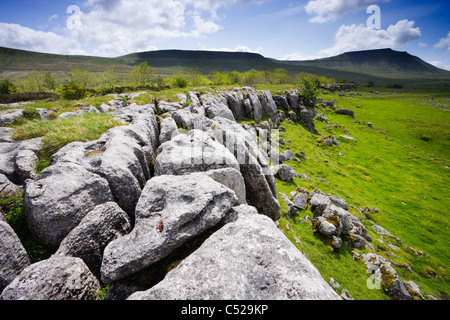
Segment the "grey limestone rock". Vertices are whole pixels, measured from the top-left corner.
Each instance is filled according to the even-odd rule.
[[[181,134],[175,137],[170,141],[160,146],[155,164],[155,176],[166,175],[179,175],[196,172],[201,172],[229,167],[239,171],[239,165],[236,159],[230,151],[221,144],[213,139],[208,133],[197,130],[193,130],[185,134]]]
[[[98,176],[89,172],[84,168],[76,164],[62,162],[64,163],[58,163],[46,169],[34,180],[28,180],[25,187],[24,204],[25,212],[30,229],[40,241],[50,244],[59,244],[67,235],[71,231],[79,224],[86,214],[87,214],[98,205],[107,202],[113,201],[113,197],[111,193],[107,182]]]
[[[147,267],[165,257],[182,244],[195,236],[219,223],[238,200],[233,191],[203,174],[197,173],[188,175],[180,176],[171,176],[165,175],[152,178],[145,187],[136,209],[136,222],[135,227],[131,233],[112,242],[105,249],[101,271],[103,283],[111,283]]]
[[[294,177],[298,177],[299,175],[295,172],[293,168],[286,164],[281,164],[275,168],[276,176],[278,178],[283,181],[293,181]]]
[[[128,215],[114,202],[109,202],[96,207],[83,218],[79,225],[68,234],[61,243],[55,255],[78,257],[82,259],[94,275],[100,278],[100,269],[104,250],[109,243],[114,240],[131,232],[131,227]]]
[[[80,258],[68,257],[53,257],[51,258],[31,265],[26,268],[3,290],[1,298],[4,300],[52,300],[56,301],[67,300],[100,300],[100,296],[96,293],[101,289],[99,282]]]
[[[178,127],[174,119],[170,117],[168,117],[162,119],[160,125],[160,134],[159,138],[160,144],[162,144],[170,140],[178,135]]]
[[[240,171],[245,181],[248,204],[256,207],[259,212],[270,217],[276,221],[281,217],[280,205],[278,201],[276,190],[276,182],[272,171],[259,148],[255,137],[240,125],[234,122],[218,117],[208,124],[209,128],[203,128],[217,139],[216,140],[225,146],[236,158],[240,167]]]
[[[18,237],[14,231],[7,223],[0,220],[0,292],[20,274],[30,263],[30,261],[26,252]]]
[[[12,110],[8,110],[0,111],[0,126],[9,125],[13,124],[16,120],[22,117],[23,117],[23,109],[10,109]]]
[[[227,224],[205,241],[202,246],[187,258],[167,275],[165,279],[147,291],[134,293],[127,299],[131,300],[316,300],[339,300],[340,298],[321,276],[317,270],[303,254],[287,239],[270,218],[260,214],[253,208],[242,205],[239,209],[238,219]]]

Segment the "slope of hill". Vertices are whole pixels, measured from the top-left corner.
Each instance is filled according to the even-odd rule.
[[[187,71],[197,66],[202,73],[207,74],[214,70],[223,72],[236,70],[240,72],[244,72],[252,69],[279,68],[285,69],[289,72],[306,72],[323,76],[355,82],[361,85],[371,81],[377,84],[384,84],[397,82],[406,83],[450,83],[450,72],[435,67],[416,57],[404,52],[400,52],[389,49],[361,51],[345,53],[339,56],[322,59],[306,61],[284,61],[267,58],[259,54],[234,52],[198,51],[169,50],[135,53],[115,58],[108,58],[84,56],[73,56],[39,53],[0,47],[0,78],[18,78],[32,70],[51,71],[62,78],[66,73],[75,67],[83,68],[93,72],[102,72],[106,70],[112,70],[120,76],[126,76],[133,66],[141,62],[148,62],[160,75],[171,75],[180,71]]]
[[[371,50],[365,51],[349,52],[333,57],[309,61],[294,62],[297,65],[319,67],[327,69],[346,71],[374,75],[382,77],[395,78],[399,78],[415,76],[449,76],[449,72],[438,68],[428,63],[417,57],[411,55],[406,52],[400,52],[389,49],[382,49],[378,50]]]

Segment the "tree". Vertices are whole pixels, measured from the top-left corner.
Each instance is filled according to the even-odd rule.
[[[318,88],[317,90],[318,78],[315,76],[310,74],[300,73],[298,76],[298,85],[301,86],[301,92],[300,96],[303,101],[304,104],[308,107],[314,107],[317,102],[318,96]]]
[[[200,71],[198,67],[199,66],[196,66],[192,68],[190,72],[190,81],[193,87],[194,86],[200,86],[202,83],[203,74]]]
[[[15,87],[13,83],[10,80],[6,79],[7,80],[0,81],[0,94],[8,94],[12,93],[15,89]]]
[[[56,81],[52,76],[50,72],[46,72],[44,75],[44,80],[43,84],[44,88],[49,89],[47,90],[54,91],[56,88]]]
[[[86,89],[91,88],[93,88],[95,84],[95,75],[87,70],[79,68],[75,68],[69,73],[68,73],[71,82],[73,82]]]
[[[172,77],[171,82],[172,86],[179,88],[185,88],[187,87],[189,82],[187,76],[180,72],[179,73]]]
[[[134,68],[130,73],[129,77],[130,81],[134,86],[138,87],[142,87],[147,85],[147,84],[152,78],[154,72],[153,67],[149,66],[147,62],[143,62],[138,65],[134,67]]]
[[[101,75],[99,85],[101,90],[113,90],[117,83],[117,80],[115,76],[114,75],[112,70],[107,70]]]
[[[75,100],[84,99],[87,95],[87,88],[80,85],[80,84],[74,82],[74,81],[70,81],[66,84],[64,84],[59,88],[62,99]]]

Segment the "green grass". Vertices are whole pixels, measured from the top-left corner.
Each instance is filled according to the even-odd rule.
[[[283,137],[287,141],[292,139],[292,144],[287,144],[294,152],[305,151],[307,158],[300,164],[294,161],[287,162],[299,173],[304,173],[311,178],[311,183],[298,177],[291,183],[277,181],[278,191],[288,194],[299,186],[311,190],[317,188],[326,193],[342,196],[350,204],[359,208],[367,206],[378,208],[380,213],[369,214],[362,220],[374,239],[378,237],[372,230],[370,221],[383,227],[404,242],[400,245],[395,241],[390,243],[400,247],[401,251],[393,251],[386,244],[382,245],[376,240],[372,241],[378,253],[387,257],[391,261],[402,264],[409,263],[414,273],[409,273],[406,269],[395,267],[403,281],[411,280],[417,283],[425,296],[430,294],[438,298],[442,292],[448,293],[450,288],[449,278],[449,223],[448,210],[450,203],[448,196],[450,189],[449,172],[450,114],[435,105],[448,103],[449,95],[444,92],[402,92],[395,94],[386,92],[376,95],[362,89],[361,95],[351,98],[325,94],[324,99],[334,99],[339,107],[355,110],[355,120],[347,116],[333,114],[331,110],[318,110],[329,118],[330,129],[326,123],[316,122],[317,129],[324,134],[337,136],[341,146],[318,147],[318,137],[311,134],[298,124],[282,123],[287,130]],[[355,299],[380,299],[380,292],[366,289],[365,281],[368,277],[361,262],[353,262],[348,247],[340,254],[333,253],[331,247],[312,235],[312,227],[294,218],[287,233],[292,233],[302,241],[305,253],[327,279],[331,276],[348,289]],[[338,137],[343,134],[354,136],[358,143],[348,142]],[[410,247],[426,252],[429,257],[416,257]],[[321,177],[331,183],[319,182],[315,177]],[[426,142],[421,137],[425,135],[432,138]],[[369,129],[366,122],[372,122],[374,127]],[[393,253],[398,257],[387,256]],[[339,156],[339,152],[344,154],[343,158]],[[351,273],[348,268],[355,269]],[[439,279],[433,278],[434,273]]]
[[[78,141],[83,142],[95,140],[108,130],[116,126],[122,125],[121,123],[115,120],[112,114],[85,113],[85,114],[68,118],[51,120],[49,119],[27,120],[23,120],[16,124],[13,138],[19,140],[25,140],[42,137],[42,147],[40,151],[38,164],[36,169],[38,173],[50,165],[50,159],[53,154],[66,145],[72,142]]]

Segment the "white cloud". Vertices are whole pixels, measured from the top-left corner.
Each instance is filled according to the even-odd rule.
[[[296,52],[287,55],[282,59],[280,60],[291,61],[298,61],[309,60],[313,60],[321,58],[323,58],[323,56],[319,55],[305,55],[301,53]]]
[[[427,47],[428,45],[428,44],[420,42],[420,43],[417,44],[421,47]]]
[[[450,65],[447,65],[443,63],[440,61],[429,61],[427,62],[441,69],[443,69],[449,71],[450,71]]]
[[[234,49],[226,48],[204,48],[201,44],[200,46],[202,47],[201,50],[210,51],[230,52],[239,52],[254,53],[261,54],[261,52],[263,49],[262,47],[258,47],[258,48],[254,50],[246,46],[242,45],[237,45]]]
[[[66,17],[68,24],[63,30],[58,29],[59,34],[34,30],[17,25],[9,24],[4,24],[0,31],[0,45],[4,46],[30,50],[69,54],[83,52],[83,48],[88,54],[113,57],[133,52],[154,50],[159,42],[175,39],[188,38],[196,38],[215,33],[223,28],[218,20],[217,11],[222,7],[245,3],[262,3],[262,0],[135,0],[85,0],[82,11],[70,11]],[[57,15],[50,17],[49,21],[56,19]]]
[[[58,14],[55,14],[51,16],[48,20],[48,22],[52,22],[52,21],[57,19],[59,17]]]
[[[401,20],[394,25],[390,25],[387,30],[380,30],[370,29],[363,25],[342,25],[338,30],[335,36],[334,46],[328,49],[323,50],[318,53],[321,55],[328,56],[332,56],[351,51],[368,50],[372,49],[391,48],[397,48],[405,45],[421,36],[421,31],[419,27],[414,27],[415,21]]]
[[[382,2],[388,2],[391,0],[311,0],[305,7],[305,9],[308,14],[314,16],[308,21],[315,23],[325,23],[330,21],[334,21],[350,13],[354,13],[366,8],[371,5]]]
[[[441,38],[439,42],[433,47],[437,48],[448,48],[446,49],[450,51],[450,30],[445,38]]]
[[[17,24],[0,23],[0,45],[19,49],[58,54],[86,54],[84,52],[76,41],[56,34],[52,32],[37,31]]]

